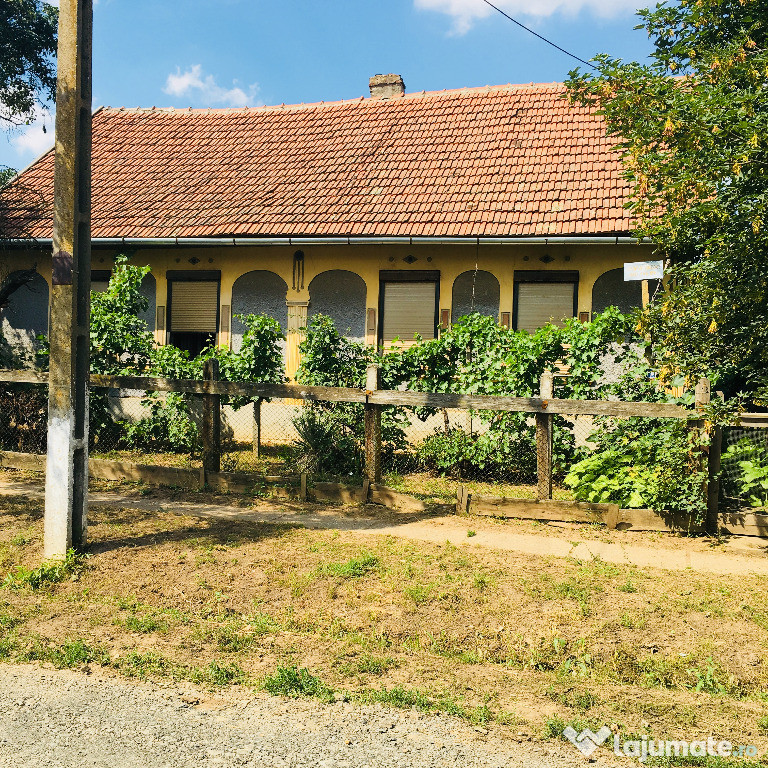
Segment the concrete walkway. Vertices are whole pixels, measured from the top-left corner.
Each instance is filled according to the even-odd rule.
[[[371,514],[372,506],[351,514],[343,508],[291,502],[263,502],[253,509],[207,503],[131,497],[115,492],[93,492],[88,496],[92,505],[216,519],[234,519],[277,524],[297,525],[312,529],[332,529],[376,536],[391,536],[440,544],[448,542],[457,546],[481,547],[545,557],[569,557],[583,560],[600,559],[607,562],[677,571],[691,570],[699,572],[726,575],[754,574],[768,576],[768,542],[750,538],[733,539],[718,551],[703,551],[702,540],[665,536],[651,546],[638,544],[621,532],[605,532],[610,541],[598,541],[580,536],[578,527],[569,530],[567,539],[547,533],[517,533],[507,525],[479,518],[445,515],[417,518],[413,515],[397,515],[389,511],[379,515]],[[43,498],[44,492],[39,485],[0,478],[0,496]],[[466,534],[469,528],[476,532],[470,539]]]

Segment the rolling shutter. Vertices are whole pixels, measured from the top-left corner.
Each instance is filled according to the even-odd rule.
[[[405,342],[413,342],[414,334],[418,333],[425,339],[435,339],[435,313],[437,284],[433,282],[392,282],[384,284],[383,321],[383,342],[389,342],[398,337]]]
[[[518,283],[517,304],[517,329],[533,332],[550,322],[555,325],[562,325],[563,320],[574,316],[575,283],[549,283]]]
[[[218,282],[206,281],[183,282],[175,281],[172,285],[171,300],[171,332],[184,332],[217,333]]]

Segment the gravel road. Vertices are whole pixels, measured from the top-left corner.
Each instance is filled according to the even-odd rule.
[[[451,768],[569,768],[584,765],[585,761],[567,745],[522,743],[476,729],[452,718],[384,708],[380,706],[360,707],[344,701],[324,706],[314,701],[290,700],[242,691],[217,694],[185,687],[142,684],[109,677],[94,669],[93,674],[5,664],[0,665],[0,767],[5,768],[79,768],[95,766],[114,768],[223,768],[245,766],[263,768],[436,768],[447,765]]]

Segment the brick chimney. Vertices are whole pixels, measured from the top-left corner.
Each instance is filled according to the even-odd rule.
[[[370,78],[369,83],[370,93],[372,99],[383,99],[400,98],[404,96],[405,90],[405,85],[401,76],[397,74],[378,74]]]

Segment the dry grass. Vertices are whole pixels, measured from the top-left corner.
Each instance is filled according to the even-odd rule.
[[[90,522],[90,555],[84,570],[57,584],[0,588],[0,657],[43,660],[65,667],[95,661],[128,675],[184,677],[211,684],[256,683],[279,669],[307,668],[324,683],[320,690],[343,690],[364,699],[433,706],[463,713],[480,722],[495,720],[499,728],[541,734],[548,721],[619,725],[625,732],[684,738],[711,734],[768,749],[768,606],[763,579],[635,569],[597,561],[586,563],[403,540],[236,521],[213,521],[160,513],[96,508]],[[40,562],[42,537],[42,502],[5,499],[0,510],[0,578],[20,565],[30,568]]]

